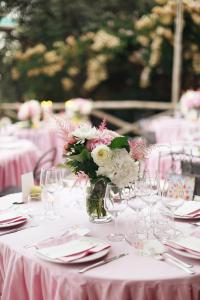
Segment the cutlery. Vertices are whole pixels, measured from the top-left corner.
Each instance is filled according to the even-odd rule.
[[[79,273],[83,273],[89,270],[97,267],[108,263],[118,259],[125,256],[129,254],[130,253],[122,253],[120,254],[107,259],[105,259],[91,265],[80,270],[79,269]]]
[[[200,226],[200,222],[193,222],[195,223],[191,223],[191,225],[198,226]]]
[[[180,259],[167,252],[165,252],[161,254],[166,258],[170,258],[182,265],[184,266],[182,267],[191,268],[194,266],[191,264],[187,263]]]
[[[161,254],[157,255],[156,254],[156,259],[159,259],[157,260],[168,262],[173,265],[177,267],[182,270],[191,275],[195,274],[195,271],[193,269],[183,266],[183,264],[181,264],[177,261],[176,261],[173,259],[169,257],[165,257]]]
[[[35,224],[35,225],[26,226],[26,227],[17,228],[4,232],[0,233],[0,236],[2,236],[13,233],[20,231],[24,231],[23,230],[35,227],[39,226]]]

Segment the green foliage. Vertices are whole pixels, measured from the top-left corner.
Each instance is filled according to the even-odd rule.
[[[128,137],[124,136],[122,136],[114,138],[109,146],[112,149],[118,149],[125,148],[129,153],[130,149],[128,141]]]

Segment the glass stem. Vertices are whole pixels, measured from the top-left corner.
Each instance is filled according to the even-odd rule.
[[[114,220],[114,229],[116,235],[118,232],[118,217],[119,216],[115,215]]]

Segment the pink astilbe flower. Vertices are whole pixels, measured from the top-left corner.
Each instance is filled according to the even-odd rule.
[[[107,126],[106,119],[104,118],[98,128],[98,130],[102,132],[103,131],[107,129]]]
[[[61,138],[65,143],[65,145],[68,144],[73,144],[77,141],[76,140],[73,136],[72,133],[76,128],[77,127],[63,119],[59,119],[55,117],[54,118],[58,126],[59,130],[59,135]]]
[[[129,141],[130,151],[132,158],[134,158],[136,160],[141,160],[145,159],[148,153],[146,142],[143,139],[139,138],[131,141]]]

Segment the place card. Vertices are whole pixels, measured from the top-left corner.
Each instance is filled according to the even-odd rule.
[[[31,189],[34,185],[33,172],[28,172],[30,173],[26,173],[22,175],[21,174],[22,190],[22,197],[24,202],[27,202],[28,200],[28,196],[31,190]]]

